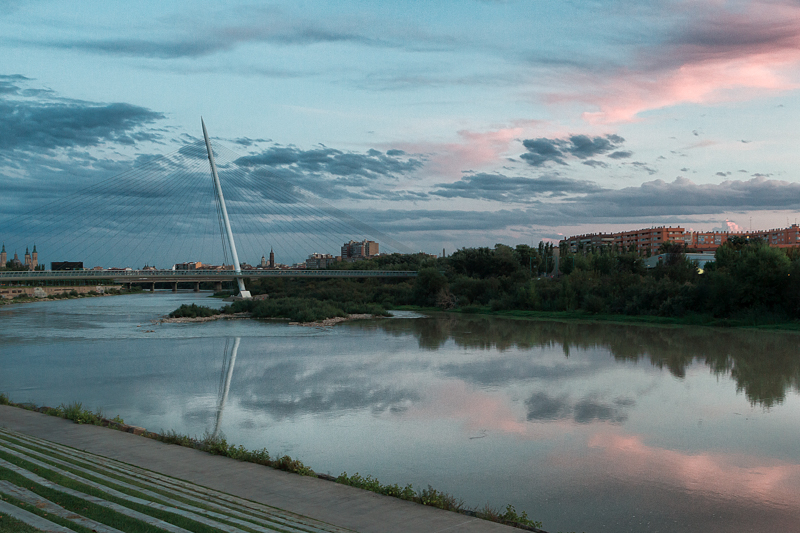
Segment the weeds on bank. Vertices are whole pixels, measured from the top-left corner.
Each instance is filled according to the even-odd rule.
[[[504,513],[487,505],[482,509],[477,511],[468,509],[462,500],[444,492],[438,491],[429,485],[426,489],[416,490],[409,484],[402,488],[396,484],[384,485],[371,476],[362,477],[358,472],[350,477],[344,472],[334,480],[341,484],[355,487],[437,508],[472,515],[483,519],[515,526],[525,526],[525,529],[531,528],[535,530],[542,527],[542,522],[531,520],[524,510],[520,516],[512,505],[507,505]]]
[[[338,483],[421,504],[460,513],[533,531],[541,531],[542,523],[530,519],[524,511],[519,516],[512,505],[507,505],[504,513],[487,505],[481,510],[472,510],[466,507],[463,501],[447,493],[436,490],[429,485],[426,489],[416,490],[411,484],[401,487],[396,484],[384,485],[378,480],[369,475],[365,477],[357,473],[351,476],[344,472],[336,478],[316,474],[312,469],[301,462],[286,455],[273,459],[265,448],[253,451],[227,442],[224,436],[205,433],[202,438],[190,437],[171,430],[159,434],[148,432],[144,436],[169,444],[174,444],[241,461],[254,463],[301,475],[313,477],[322,477]],[[122,426],[125,422],[118,416],[110,420],[103,417],[101,412],[94,412],[84,409],[80,402],[73,402],[67,405],[63,404],[56,408],[37,408],[31,404],[19,404],[11,402],[7,394],[0,392],[0,405],[8,405],[38,411],[42,413],[67,419],[79,424],[110,425],[109,422]]]

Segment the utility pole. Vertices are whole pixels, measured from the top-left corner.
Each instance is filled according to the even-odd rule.
[[[251,298],[250,292],[246,290],[241,273],[241,269],[230,224],[225,202],[218,175],[212,150],[204,121],[201,116],[201,121],[205,143],[207,148],[208,156],[215,188],[219,199],[223,220],[229,246],[230,247],[234,264],[234,270],[240,292],[237,297],[247,299]]]

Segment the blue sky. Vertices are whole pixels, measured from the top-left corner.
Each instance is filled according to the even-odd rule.
[[[796,220],[800,202],[796,143],[800,78],[800,4],[793,1],[617,1],[302,2],[218,3],[139,2],[131,6],[111,3],[6,2],[0,10],[0,110],[6,138],[0,140],[0,215],[15,215],[52,198],[55,191],[69,192],[113,176],[154,155],[171,153],[200,136],[199,118],[202,114],[215,141],[244,157],[236,162],[244,172],[271,172],[415,248],[433,252],[457,247],[538,241],[578,233],[677,223],[696,230],[729,227],[778,228]]]

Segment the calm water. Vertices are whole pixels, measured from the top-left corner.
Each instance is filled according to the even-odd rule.
[[[160,293],[0,307],[0,389],[16,400],[52,405],[75,401],[153,430],[170,429],[198,436],[219,429],[230,442],[297,457],[318,472],[371,474],[384,482],[432,486],[463,498],[468,505],[513,506],[542,521],[549,531],[624,532],[661,532],[800,531],[800,335],[792,334],[526,322],[479,318],[401,318],[354,322],[324,330],[252,321],[152,325],[150,320],[192,301],[221,306],[204,295]]]

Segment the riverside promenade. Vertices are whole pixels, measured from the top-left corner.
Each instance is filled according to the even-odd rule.
[[[47,445],[33,439],[42,439],[55,444],[49,448],[60,453],[66,461],[81,460],[93,465],[106,464],[117,472],[117,476],[140,478],[139,485],[149,475],[174,478],[198,485],[190,490],[195,497],[207,488],[224,494],[212,497],[210,490],[206,507],[230,495],[237,498],[237,504],[245,505],[255,501],[267,513],[267,507],[296,517],[299,522],[306,520],[303,530],[370,533],[416,532],[421,533],[459,532],[470,533],[512,532],[518,529],[464,515],[425,506],[316,478],[301,476],[250,463],[241,462],[180,446],[166,444],[144,437],[92,425],[80,425],[67,420],[9,406],[0,406],[0,427],[10,431],[2,432],[10,441],[0,440],[0,451],[34,463],[36,454],[23,456],[27,444],[42,449]],[[214,515],[196,507],[195,512]],[[162,485],[170,480],[159,478]],[[39,454],[39,459],[52,460]],[[188,483],[182,490],[189,490]]]

